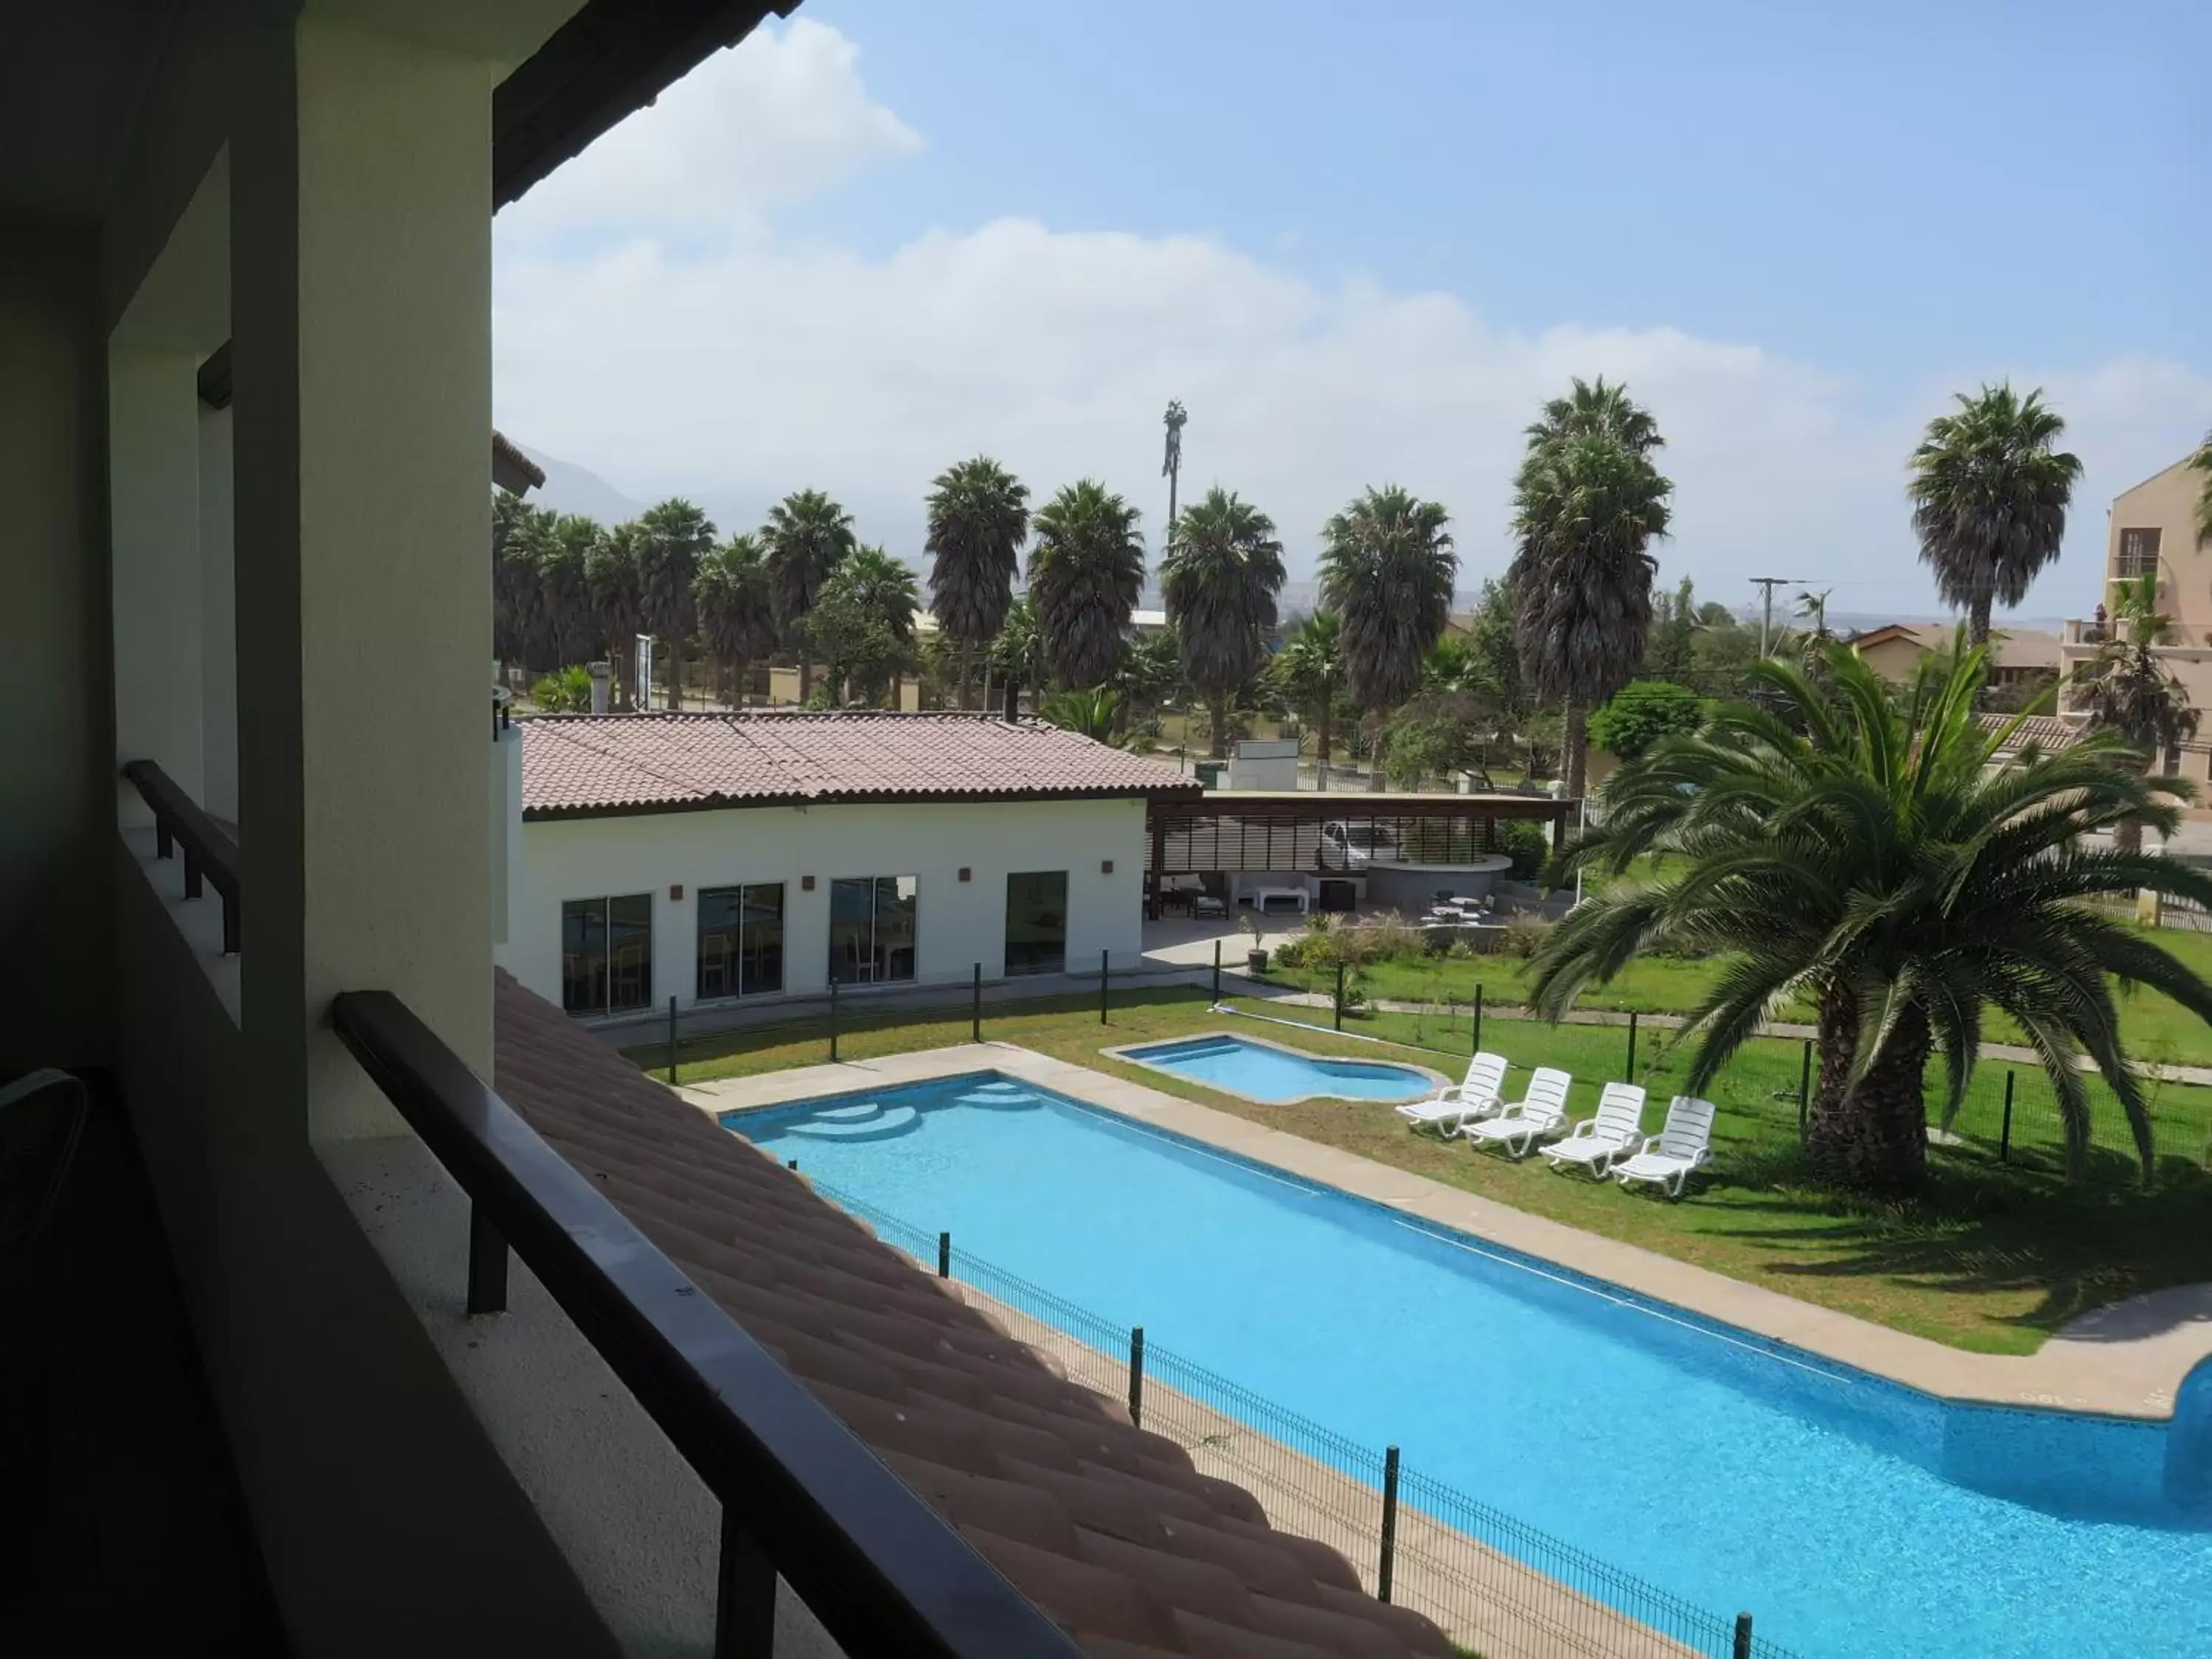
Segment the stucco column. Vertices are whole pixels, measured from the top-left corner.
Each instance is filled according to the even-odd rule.
[[[236,643],[233,544],[232,413],[202,404],[198,410],[198,532],[202,668],[200,694],[204,785],[200,803],[216,817],[235,822],[239,817]]]
[[[485,671],[489,654],[490,64],[462,53],[302,18],[290,58],[291,94],[234,143],[234,338],[241,808],[250,831],[244,999],[250,1045],[280,1088],[304,1078],[310,1136],[319,1140],[399,1132],[398,1119],[325,1027],[330,998],[353,988],[394,991],[481,1074],[490,1073],[492,811]]]
[[[116,342],[109,352],[111,571],[117,763],[150,757],[195,799],[204,787],[200,718],[202,666],[197,500],[199,467],[196,359],[185,350]],[[125,822],[150,822],[150,816],[129,785],[118,785]]]

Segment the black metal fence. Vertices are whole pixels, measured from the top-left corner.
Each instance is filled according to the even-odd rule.
[[[1758,1633],[1749,1613],[1724,1617],[1688,1601],[1403,1464],[1395,1445],[1378,1454],[1146,1339],[1144,1330],[1110,1321],[958,1248],[948,1234],[931,1231],[818,1180],[815,1188],[927,1268],[981,1295],[1016,1335],[1048,1352],[1078,1385],[1127,1407],[1133,1421],[1184,1448],[1199,1468],[1250,1491],[1279,1527],[1334,1546],[1354,1565],[1370,1594],[1427,1615],[1466,1651],[1492,1659],[1793,1659],[1790,1651]]]

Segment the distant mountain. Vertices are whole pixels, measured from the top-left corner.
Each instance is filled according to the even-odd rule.
[[[546,472],[546,483],[531,491],[527,499],[532,505],[564,514],[586,515],[608,526],[634,519],[646,510],[647,504],[629,497],[589,470],[526,446],[518,446]]]

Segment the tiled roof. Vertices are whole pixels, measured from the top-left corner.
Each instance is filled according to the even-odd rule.
[[[1048,724],[975,714],[755,710],[740,713],[540,717],[522,722],[522,807],[528,817],[737,805],[915,799],[1064,798],[1200,793],[1197,784],[1159,761],[1127,753]]]
[[[492,434],[492,467],[495,482],[501,489],[519,495],[532,487],[542,487],[546,480],[543,468],[495,428]]]
[[[1176,1443],[1131,1425],[1125,1407],[1079,1385],[823,1200],[793,1174],[605,1048],[551,1006],[500,974],[496,989],[495,1086],[530,1123],[1016,1585],[1100,1659],[1192,1654],[1231,1659],[1400,1659],[1453,1651],[1427,1620],[1364,1595],[1352,1567],[1328,1546],[1274,1529],[1249,1492],[1199,1472]]]
[[[2068,749],[2081,740],[2087,728],[2082,725],[2052,715],[2033,715],[2021,719],[2011,746],[2021,749],[2033,745],[2047,751]],[[1983,726],[1992,732],[2002,731],[2014,720],[2014,715],[1986,712],[1977,716]]]

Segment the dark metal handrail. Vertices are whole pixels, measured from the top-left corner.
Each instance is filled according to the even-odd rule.
[[[505,1307],[506,1249],[513,1248],[724,1506],[716,1654],[769,1654],[773,1644],[775,1577],[782,1576],[846,1653],[1071,1659],[1079,1650],[796,1380],[390,992],[364,991],[336,996],[330,1018],[338,1036],[471,1200],[469,1311],[497,1312]]]
[[[203,880],[216,889],[222,902],[222,951],[235,955],[240,949],[240,851],[236,842],[152,760],[135,760],[122,767],[122,775],[132,784],[155,816],[157,857],[167,860],[180,847],[183,852],[185,897],[203,896]]]

